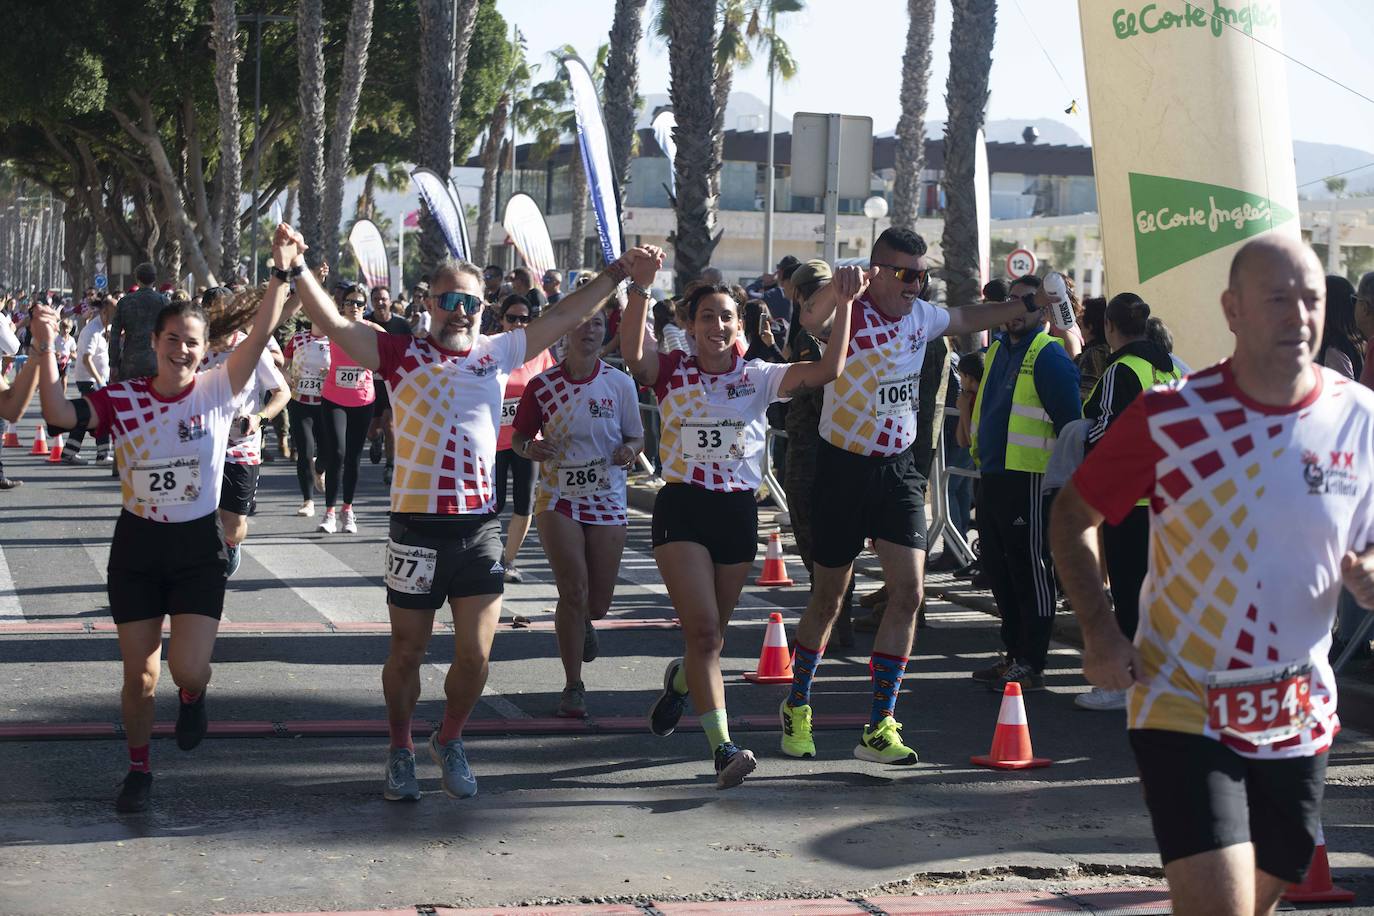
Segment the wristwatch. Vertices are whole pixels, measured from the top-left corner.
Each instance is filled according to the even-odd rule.
[[[305,268],[303,264],[296,265],[287,270],[282,269],[274,264],[271,267],[271,274],[280,281],[286,282],[299,276],[303,273]]]
[[[630,281],[628,288],[630,292],[638,293],[647,300],[652,298],[652,293],[651,289],[639,285],[632,280]]]

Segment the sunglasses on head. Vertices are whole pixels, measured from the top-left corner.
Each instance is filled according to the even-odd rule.
[[[466,315],[476,314],[483,307],[483,301],[480,297],[457,291],[449,291],[434,297],[440,309],[449,312],[457,311],[461,307]]]
[[[505,321],[517,324],[528,324],[532,321],[532,316],[528,314],[507,314],[503,316]]]
[[[874,267],[891,270],[898,281],[907,284],[917,282],[923,284],[927,281],[929,274],[929,269],[921,269],[874,263]]]

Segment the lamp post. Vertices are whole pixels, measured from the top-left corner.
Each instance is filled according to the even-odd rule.
[[[251,274],[253,286],[257,284],[258,276],[258,260],[257,256],[259,223],[259,218],[257,212],[259,188],[259,174],[261,150],[261,99],[262,27],[265,22],[293,22],[295,17],[263,14],[260,7],[254,14],[236,16],[238,22],[253,22],[255,30],[255,56],[254,123],[252,193],[250,201],[251,235]]]
[[[877,224],[879,220],[887,216],[889,209],[888,203],[883,196],[874,195],[865,200],[863,207],[864,214],[872,220],[872,234],[870,248],[870,258],[871,256],[872,248],[876,246]]]

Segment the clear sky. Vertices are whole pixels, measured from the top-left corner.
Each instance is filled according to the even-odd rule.
[[[901,63],[907,29],[906,3],[901,0],[808,0],[805,10],[779,25],[800,64],[796,79],[777,88],[776,107],[787,116],[796,111],[831,111],[872,116],[876,133],[892,131],[898,119]],[[1001,0],[991,82],[990,119],[1055,117],[1090,139],[1076,0]],[[1374,99],[1374,0],[1281,0],[1287,53]],[[1291,63],[1287,63],[1294,139],[1338,144],[1374,151],[1374,105]],[[526,34],[531,58],[542,62],[551,49],[570,42],[588,59],[607,38],[614,0],[498,0],[499,11]],[[938,0],[928,119],[943,120],[951,15],[948,0]],[[669,72],[666,47],[648,35],[641,49],[640,94],[667,92]],[[767,72],[757,65],[735,77],[735,87],[767,100]],[[1030,33],[1032,28],[1064,78],[1062,82]],[[1160,9],[1182,8],[1183,0],[1156,0]],[[1075,97],[1082,113],[1070,117],[1062,112]],[[1137,9],[1147,0],[1122,0],[1121,5]]]

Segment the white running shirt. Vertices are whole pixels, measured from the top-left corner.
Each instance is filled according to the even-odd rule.
[[[264,347],[249,385],[249,392],[231,426],[226,459],[229,464],[253,466],[261,466],[262,434],[261,426],[252,436],[242,436],[239,432],[242,420],[257,412],[268,392],[285,388],[287,383],[275,365],[268,347]],[[200,369],[202,373],[225,363],[232,351],[248,337],[243,331],[238,331],[230,340],[225,349],[209,351],[203,360]]]

